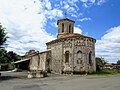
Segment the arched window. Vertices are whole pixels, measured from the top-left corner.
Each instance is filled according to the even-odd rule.
[[[50,59],[47,59],[46,62],[46,69],[49,73],[50,71]]]
[[[92,52],[90,52],[89,55],[89,64],[92,65]]]
[[[82,64],[82,51],[79,50],[77,53],[77,64]]]
[[[71,25],[69,25],[69,33],[71,33]]]
[[[65,54],[65,63],[68,63],[69,61],[69,51],[66,51]]]
[[[49,66],[50,62],[50,60],[48,58],[46,61],[46,65]]]
[[[71,30],[73,34],[74,27],[72,25],[72,30]]]
[[[64,24],[62,22],[62,32],[64,32]]]

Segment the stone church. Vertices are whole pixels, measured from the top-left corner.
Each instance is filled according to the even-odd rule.
[[[95,52],[95,45],[96,39],[95,39],[91,37],[82,35],[83,34],[74,33],[74,23],[76,22],[67,18],[65,18],[57,21],[58,28],[58,32],[57,39],[51,41],[46,43],[47,47],[47,50],[43,52],[32,54],[26,55],[30,60],[29,67],[30,71],[35,70],[37,71],[41,70],[45,70],[60,74],[68,72],[75,73],[91,73],[96,72]]]

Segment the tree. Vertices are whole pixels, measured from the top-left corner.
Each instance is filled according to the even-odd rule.
[[[1,64],[10,63],[10,61],[8,57],[7,51],[3,48],[1,49],[0,50],[0,62]]]
[[[103,67],[107,62],[102,58],[96,57],[96,68],[98,71],[102,69]]]
[[[21,59],[21,57],[22,56],[18,55],[12,51],[10,51],[7,53],[8,55],[9,60],[14,61],[14,62]]]
[[[120,60],[118,60],[117,63],[117,65],[120,65]]]
[[[3,44],[4,45],[7,39],[6,33],[5,32],[5,28],[2,27],[1,22],[0,25],[0,47],[1,49]]]
[[[21,56],[18,55],[12,51],[6,52],[8,51],[3,48],[1,48],[0,51],[0,64],[4,64],[14,62],[21,59]]]
[[[3,45],[5,45],[5,43],[8,37],[7,38],[5,31],[5,27],[4,29],[0,23],[0,64],[3,63],[1,64],[10,63],[16,61],[19,59],[21,59],[21,57],[12,51],[6,52],[8,51],[4,49]]]

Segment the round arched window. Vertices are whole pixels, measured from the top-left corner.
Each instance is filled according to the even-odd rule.
[[[82,51],[79,50],[77,53],[77,64],[82,64]]]
[[[62,23],[62,32],[64,32],[64,23]]]
[[[66,51],[65,54],[65,63],[68,63],[69,61],[69,51]]]
[[[89,52],[89,64],[92,65],[92,52]]]
[[[69,33],[71,33],[71,25],[69,25]]]

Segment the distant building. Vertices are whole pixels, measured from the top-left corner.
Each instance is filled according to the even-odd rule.
[[[105,64],[104,66],[104,70],[105,69],[113,70],[114,66],[115,65],[109,64]]]
[[[107,64],[104,65],[104,70],[111,70],[120,71],[120,65]]]

